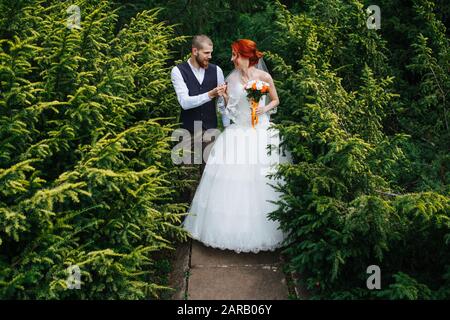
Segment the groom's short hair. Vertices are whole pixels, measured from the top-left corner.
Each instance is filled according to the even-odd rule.
[[[208,44],[208,45],[212,46],[213,44],[211,40],[208,36],[201,34],[203,35],[197,35],[193,37],[192,42],[192,46],[193,48],[202,49],[204,44]]]

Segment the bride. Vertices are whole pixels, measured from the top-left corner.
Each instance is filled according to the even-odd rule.
[[[283,181],[269,178],[268,174],[275,172],[277,164],[290,161],[290,155],[283,155],[279,147],[280,141],[277,130],[271,127],[269,113],[279,105],[279,98],[271,75],[263,69],[262,53],[256,49],[256,43],[246,38],[233,42],[231,60],[234,64],[235,68],[226,79],[227,87],[218,108],[233,121],[217,138],[211,149],[203,174],[187,215],[181,226],[190,233],[191,237],[210,247],[233,250],[237,252],[258,252],[262,250],[274,250],[282,246],[286,236],[279,228],[279,223],[268,218],[269,213],[276,210],[278,206],[272,201],[277,201],[282,194],[273,187],[278,184],[282,185]],[[259,102],[255,115],[252,111],[246,89],[257,80],[259,85],[268,86],[268,92]]]

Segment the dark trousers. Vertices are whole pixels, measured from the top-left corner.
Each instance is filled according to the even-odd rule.
[[[189,145],[190,155],[190,164],[183,164],[184,167],[192,173],[188,175],[191,180],[199,181],[205,169],[210,150],[214,142],[211,136],[205,133],[205,129],[200,132],[196,136],[192,133],[191,133],[189,141],[184,141]],[[183,194],[183,201],[190,204],[195,194],[197,184],[188,187]]]

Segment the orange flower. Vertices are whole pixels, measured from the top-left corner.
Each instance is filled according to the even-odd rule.
[[[256,90],[256,83],[257,82],[253,83],[252,88],[254,90]]]
[[[262,93],[264,93],[268,92],[268,88],[269,90],[268,86],[263,86],[261,90]]]

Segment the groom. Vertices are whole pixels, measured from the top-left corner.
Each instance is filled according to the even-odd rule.
[[[206,130],[213,128],[217,128],[217,116],[215,103],[215,99],[223,94],[226,89],[223,72],[220,67],[208,62],[212,59],[213,44],[210,38],[205,35],[195,35],[192,40],[192,45],[191,54],[188,60],[174,67],[171,73],[171,78],[181,109],[181,117],[182,127],[190,132],[191,136],[191,150],[193,150],[193,141],[202,141],[202,158],[201,173],[203,173],[208,155],[203,156],[204,150],[211,142],[211,137],[204,134]],[[222,113],[222,120],[224,127],[229,126],[230,120]],[[199,130],[194,130],[194,128],[199,128]]]

